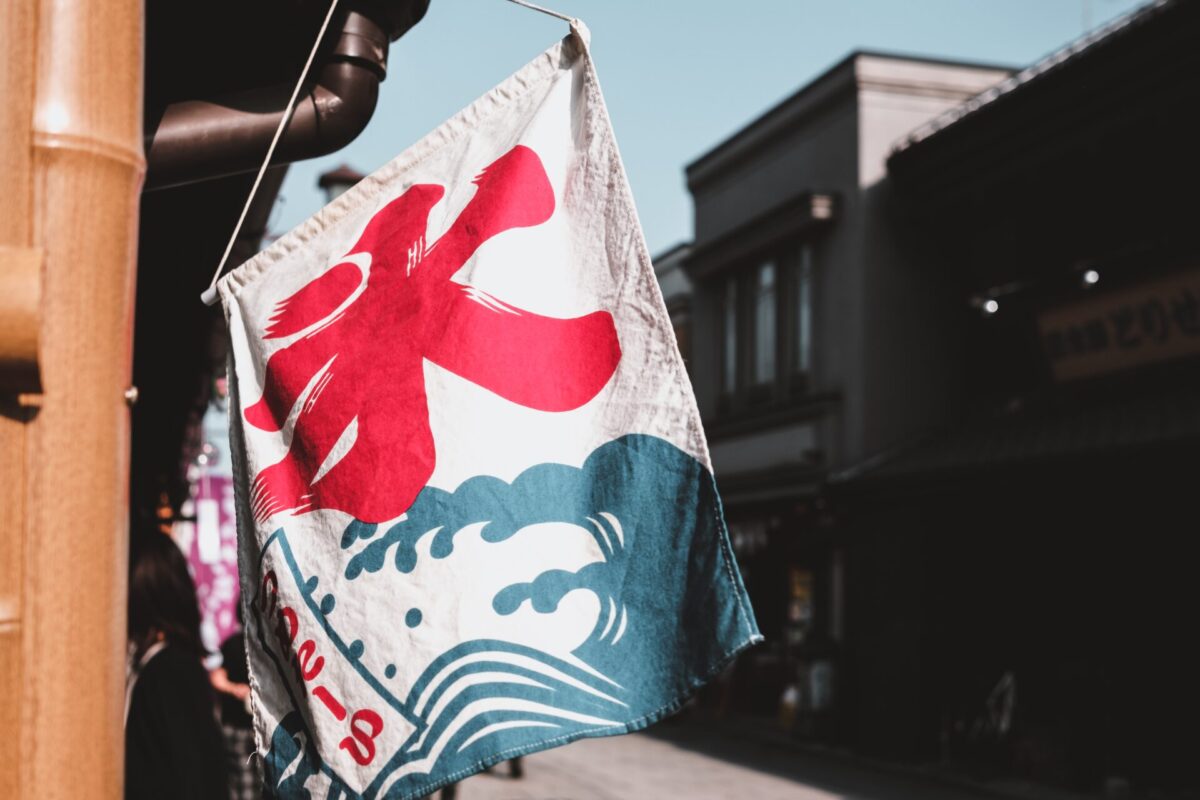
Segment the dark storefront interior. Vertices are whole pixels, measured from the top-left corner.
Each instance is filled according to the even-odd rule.
[[[849,541],[847,681],[843,736],[863,752],[908,759],[947,760],[984,774],[1008,774],[1081,790],[1097,790],[1123,779],[1143,789],[1182,791],[1196,788],[1186,757],[1199,698],[1194,679],[1200,665],[1189,642],[1194,606],[1190,537],[1194,527],[1194,455],[1200,442],[1199,281],[1193,188],[1200,180],[1192,111],[1198,102],[1200,7],[1178,2],[1148,11],[1119,31],[894,154],[889,164],[905,237],[962,294],[957,419],[925,440],[834,484]]]
[[[987,470],[940,480],[932,490],[897,479],[852,522],[860,534],[850,552],[852,586],[847,662],[853,666],[846,723],[855,744],[865,752],[894,758],[953,761],[985,773],[1003,772],[1076,788],[1097,788],[1109,774],[1130,777],[1137,785],[1182,788],[1186,783],[1184,748],[1198,696],[1189,679],[1200,665],[1188,644],[1190,567],[1183,538],[1189,516],[1187,453],[1136,447],[1122,453]],[[1007,673],[1015,680],[1012,712],[1005,713],[1004,687],[992,695]]]

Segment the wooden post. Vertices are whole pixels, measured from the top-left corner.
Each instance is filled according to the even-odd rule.
[[[27,412],[9,387],[7,363],[3,392],[0,396],[0,696],[9,700],[0,704],[0,797],[20,798],[20,774],[23,659],[22,633],[23,543],[25,532],[25,439]],[[8,260],[32,247],[32,118],[35,66],[36,2],[32,0],[11,0],[0,4],[0,58],[4,59],[0,72],[0,173],[5,183],[4,213],[0,213],[0,243],[8,252],[0,266],[8,274]],[[8,354],[26,350],[25,346],[11,344],[10,337],[27,338],[28,330],[9,331],[7,324],[0,334],[6,338],[0,348]]]
[[[138,198],[145,166],[141,141],[143,0],[5,0],[0,6],[0,173],[4,180],[4,214],[0,214],[0,245],[23,264],[39,259],[38,286],[25,288],[39,300],[32,337],[4,331],[19,341],[0,351],[20,362],[34,341],[40,393],[0,392],[0,693],[0,796],[7,798],[120,798],[122,791],[129,416],[124,394],[129,385]]]

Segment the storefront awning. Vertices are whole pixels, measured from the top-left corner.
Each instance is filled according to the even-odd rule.
[[[1113,456],[1140,448],[1180,446],[1189,443],[1200,444],[1200,387],[1179,387],[1157,391],[1147,391],[1134,397],[1120,396],[1080,406],[1019,412],[972,424],[931,437],[925,441],[868,459],[831,477],[830,484],[841,485],[956,476],[993,469],[1009,469],[1049,464],[1059,460]]]

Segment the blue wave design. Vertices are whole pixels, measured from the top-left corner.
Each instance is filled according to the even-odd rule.
[[[369,686],[416,724],[416,732],[391,756],[361,796],[370,800],[421,796],[456,777],[508,757],[572,739],[639,728],[665,714],[737,652],[759,637],[732,559],[712,478],[694,458],[657,437],[633,434],[600,446],[579,469],[550,463],[531,467],[509,483],[487,476],[469,479],[453,492],[423,489],[404,520],[380,533],[377,526],[354,521],[341,536],[344,550],[366,544],[346,561],[345,576],[350,580],[385,569],[389,560],[400,577],[413,571],[418,563],[417,543],[431,535],[430,558],[451,558],[458,533],[477,524],[486,543],[504,542],[526,526],[550,522],[574,524],[590,532],[604,558],[574,571],[548,569],[530,581],[506,586],[491,599],[494,612],[512,615],[527,601],[537,614],[553,613],[567,593],[584,588],[599,597],[601,612],[591,636],[571,654],[579,664],[510,641],[482,640],[461,643],[430,663],[402,700],[390,694],[376,675],[364,674]],[[289,714],[272,740],[267,775],[284,776],[282,765],[303,762],[308,773],[323,772],[346,797],[354,796],[316,754],[301,748],[303,719]],[[322,623],[337,647],[363,675],[362,642],[346,643],[333,629],[313,595],[316,581],[302,577],[289,558],[309,611]],[[295,771],[274,786],[274,797],[305,797]],[[392,778],[403,766],[432,757],[428,770]],[[491,679],[472,683],[486,673]]]
[[[332,623],[326,611],[316,601],[314,596],[319,585],[319,576],[305,576],[297,563],[285,530],[280,527],[263,545],[262,552],[264,558],[271,544],[277,542],[287,567],[296,586],[300,587],[300,593],[305,607],[329,638],[331,646],[345,659],[382,700],[409,721],[419,726],[421,722],[406,703],[400,700],[386,688],[385,684],[361,662],[364,644],[358,640],[347,642]]]
[[[428,486],[419,494],[403,520],[395,524],[350,559],[344,572],[351,581],[364,572],[377,572],[383,568],[389,551],[394,548],[393,564],[400,573],[411,573],[417,564],[417,542],[432,534],[431,557],[441,559],[453,554],[455,537],[465,528],[482,523],[481,537],[489,543],[504,542],[526,526],[557,521],[574,524],[587,529],[604,555],[611,558],[620,550],[595,524],[595,515],[608,510],[621,499],[617,491],[626,488],[618,475],[639,439],[663,442],[652,437],[627,436],[597,448],[580,469],[558,464],[539,464],[523,472],[510,484],[489,475],[468,479],[453,493]],[[342,537],[343,547],[349,547],[360,538],[371,538],[362,534],[363,524],[355,521]],[[601,480],[613,481],[616,486],[600,486]]]
[[[613,697],[614,688],[601,683],[589,675],[583,686],[565,681],[546,671],[498,660],[472,662],[449,671],[420,703],[428,716],[424,717],[429,727],[404,746],[406,760],[422,757],[434,750],[448,727],[455,723],[469,704],[482,699],[510,699],[540,703],[548,707],[543,717],[553,717],[565,726],[570,726],[570,720],[554,711],[602,718],[623,717],[628,706]],[[524,679],[520,682],[499,680],[465,686],[442,708],[438,709],[439,702],[465,678],[486,673],[498,673]],[[492,709],[471,718],[487,720],[499,709]],[[506,651],[484,651],[492,654]]]
[[[400,573],[411,573],[417,565],[417,543],[431,535],[430,556],[440,560],[454,553],[454,538],[465,528],[482,523],[481,536],[488,543],[504,542],[526,526],[549,522],[571,523],[587,530],[606,559],[575,571],[549,570],[526,584],[515,584],[500,591],[493,600],[493,609],[503,615],[513,614],[526,599],[538,613],[554,613],[564,595],[579,588],[593,591],[607,615],[602,614],[590,639],[596,642],[615,631],[614,618],[628,619],[628,611],[618,598],[628,569],[627,561],[634,529],[622,525],[620,513],[611,513],[616,506],[627,506],[630,495],[642,500],[642,493],[621,479],[630,476],[630,455],[650,444],[655,451],[664,446],[695,465],[695,461],[669,444],[653,437],[630,435],[599,447],[579,469],[559,464],[539,464],[520,474],[511,484],[487,475],[467,480],[453,493],[430,487],[422,491],[403,520],[391,526],[382,536],[375,538],[348,561],[345,574],[348,579],[382,570],[393,547],[392,563]],[[354,520],[342,536],[342,546],[347,549],[360,540],[374,538],[376,528]],[[632,492],[613,493],[612,484]]]
[[[615,689],[619,690],[620,686],[614,682],[606,680],[597,680],[594,674],[571,663],[532,647],[501,640],[473,640],[458,645],[432,661],[413,684],[408,697],[410,703],[423,696],[441,673],[451,665],[467,656],[483,653],[502,653],[536,660],[576,681],[594,686],[597,690],[611,693]]]
[[[418,712],[425,725],[408,740],[382,770],[365,795],[374,796],[386,786],[388,798],[426,786],[429,775],[450,774],[520,740],[531,744],[544,739],[549,729],[556,736],[567,736],[606,727],[615,732],[622,730],[630,708],[621,698],[625,691],[608,680],[540,650],[500,640],[477,640],[463,643],[434,660],[414,683],[406,703]],[[437,754],[428,771],[415,772],[389,784],[389,775],[404,765]],[[504,677],[467,685],[470,677],[495,673]],[[525,663],[512,663],[511,657],[518,657]],[[483,701],[487,708],[471,710]],[[496,737],[504,740],[497,746]]]

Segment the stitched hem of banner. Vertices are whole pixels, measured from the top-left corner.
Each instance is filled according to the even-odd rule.
[[[751,622],[753,632],[749,637],[728,651],[708,670],[701,676],[697,678],[673,701],[652,712],[624,724],[603,726],[575,732],[534,744],[511,748],[475,762],[472,766],[460,770],[412,793],[399,795],[398,800],[416,800],[440,789],[476,774],[489,767],[514,758],[539,752],[586,738],[599,738],[636,732],[642,730],[676,712],[701,688],[730,664],[740,653],[765,640]]]
[[[246,495],[244,432],[239,414],[231,414],[230,421],[231,468],[233,472],[235,504],[235,525],[237,536],[237,554],[239,603],[242,613],[244,636],[247,631],[253,610],[250,598],[253,594],[246,590],[245,576],[252,574],[246,563],[249,558],[243,544],[243,537],[248,536],[254,549],[262,551],[253,517],[249,512],[249,499]],[[268,719],[268,713],[262,701],[262,687],[250,655],[250,646],[245,646],[245,654],[248,683],[251,689],[252,730],[255,746],[254,757],[261,759],[267,751],[260,721]],[[230,408],[241,408],[240,396],[231,349],[226,361]],[[248,533],[242,529],[246,520],[250,520]],[[228,331],[229,311],[225,309],[226,322]]]
[[[638,289],[657,299],[659,307],[665,311],[666,305],[654,272],[653,261],[647,246],[632,190],[612,125],[594,61],[585,47],[583,84],[590,103],[601,120],[599,127],[604,139],[604,147],[612,154],[610,173],[615,173],[619,189],[617,202],[631,235],[637,274],[631,276],[632,270],[625,270],[614,296],[618,298],[625,297],[626,285],[632,276],[641,283]],[[665,355],[671,362],[676,390],[682,402],[689,449],[712,476],[713,470],[711,456],[703,430],[694,394],[685,390],[691,386],[673,328],[670,324],[662,326],[673,347],[668,347]],[[589,153],[585,150],[583,158],[587,159]]]
[[[572,33],[532,60],[508,78],[432,131],[394,159],[366,178],[297,227],[277,240],[269,247],[227,274],[218,283],[218,291],[226,302],[259,278],[268,268],[338,223],[353,210],[369,202],[370,197],[377,194],[381,185],[412,169],[439,150],[470,134],[508,104],[527,95],[556,73],[571,68],[585,53]]]

